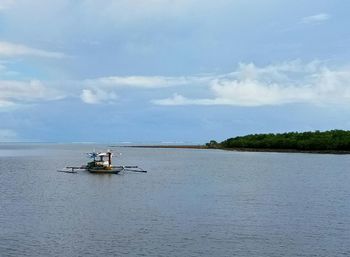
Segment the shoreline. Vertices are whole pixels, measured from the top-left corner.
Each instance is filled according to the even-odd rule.
[[[188,149],[221,150],[227,151],[248,152],[260,152],[281,153],[299,153],[320,154],[335,154],[339,155],[350,154],[350,151],[330,150],[307,150],[285,149],[267,149],[261,148],[263,149],[255,148],[209,148],[203,145],[135,145],[133,146],[118,146],[116,147],[138,148],[153,148],[174,149]],[[111,147],[115,147],[117,146],[113,146]]]

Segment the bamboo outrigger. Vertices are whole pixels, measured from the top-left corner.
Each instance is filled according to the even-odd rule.
[[[136,166],[116,166],[112,165],[112,156],[113,156],[112,152],[108,150],[107,152],[96,152],[88,153],[89,157],[93,160],[89,162],[88,161],[87,165],[83,165],[78,167],[76,166],[68,166],[64,169],[62,170],[58,170],[59,172],[72,173],[77,173],[78,170],[85,170],[91,173],[98,174],[117,174],[122,171],[144,172],[148,172]]]

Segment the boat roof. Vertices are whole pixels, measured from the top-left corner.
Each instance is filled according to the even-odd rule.
[[[89,153],[86,154],[88,154],[90,158],[101,157],[108,157],[110,153],[112,155],[114,155],[110,152],[93,152]]]
[[[108,156],[108,153],[100,152],[102,153],[97,153],[97,156]]]

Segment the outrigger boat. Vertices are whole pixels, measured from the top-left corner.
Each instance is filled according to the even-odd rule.
[[[73,166],[68,166],[64,169],[62,170],[58,170],[59,172],[72,173],[77,173],[77,170],[85,170],[91,173],[100,174],[117,174],[122,171],[144,172],[148,172],[136,166],[116,166],[112,165],[112,158],[113,154],[112,152],[108,150],[107,152],[96,152],[88,153],[88,156],[93,160],[89,162],[88,161],[87,165],[83,165],[79,167]]]

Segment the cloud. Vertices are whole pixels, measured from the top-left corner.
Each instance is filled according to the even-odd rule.
[[[324,22],[330,19],[332,17],[329,14],[325,13],[321,13],[314,15],[305,17],[301,19],[301,23],[308,24],[319,24]]]
[[[43,50],[29,47],[24,45],[11,43],[10,42],[0,41],[0,56],[10,57],[17,56],[32,56],[36,57],[53,58],[59,59],[67,57],[66,56],[66,55],[62,53]]]
[[[46,101],[62,99],[65,95],[57,89],[46,87],[41,81],[35,80],[26,81],[4,80],[0,80],[0,108],[13,107],[19,104],[40,101]]]
[[[305,103],[317,105],[327,105],[350,104],[350,68],[330,68],[326,63],[319,61],[304,63],[299,60],[287,62],[259,67],[252,63],[243,63],[238,65],[237,69],[232,72],[224,74],[210,74],[187,76],[111,76],[79,81],[67,81],[62,84],[51,82],[47,84],[37,80],[27,81],[0,80],[0,107],[3,109],[25,103],[62,99],[67,96],[79,97],[83,103],[92,104],[114,103],[118,98],[118,94],[130,90],[134,90],[132,95],[137,97],[136,91],[152,90],[157,92],[157,96],[173,90],[173,96],[150,100],[153,104],[166,106],[187,105],[216,105],[251,106],[280,105],[298,103]]]
[[[241,64],[237,70],[231,73],[225,75],[221,75],[210,81],[209,90],[213,96],[212,98],[189,98],[177,93],[168,98],[152,100],[153,104],[160,105],[222,105],[245,106],[282,105],[284,104],[295,103],[324,104],[350,104],[350,68],[331,70],[321,63],[316,61],[304,64],[299,61],[295,61],[258,68],[253,64]]]
[[[173,96],[173,97],[163,99],[153,100],[151,102],[157,105],[173,106],[184,105],[215,105],[215,99],[190,99],[183,96],[177,93],[176,92]]]
[[[292,87],[282,87],[276,84],[264,84],[257,81],[249,80],[244,81],[236,81],[216,82],[211,88],[216,97],[212,99],[190,99],[176,93],[172,98],[160,99],[152,102],[159,105],[224,105],[247,106],[277,105],[282,104],[306,101],[311,99],[311,92],[307,89],[299,89]]]
[[[108,103],[112,103],[117,97],[114,91],[115,90],[123,88],[134,89],[144,89],[146,90],[159,89],[171,87],[176,87],[189,85],[194,86],[206,82],[208,83],[210,79],[210,76],[206,76],[182,76],[178,77],[158,76],[116,76],[102,77],[94,79],[84,80],[81,84],[86,88],[81,91],[80,97],[83,102],[90,104]]]
[[[114,92],[106,92],[102,90],[98,89],[83,89],[81,94],[80,97],[83,102],[89,104],[109,103],[118,98]]]
[[[13,80],[0,80],[0,107],[8,107],[15,106],[21,103],[30,102],[34,102],[61,99],[68,96],[73,97],[78,96],[84,103],[91,104],[113,103],[118,97],[115,91],[119,89],[133,89],[137,90],[141,89],[150,90],[172,87],[201,84],[209,82],[211,76],[194,76],[190,77],[182,76],[178,77],[156,76],[118,76],[100,77],[95,79],[91,79],[79,81],[64,81],[60,83],[55,81],[44,83],[38,80],[25,81]],[[0,64],[0,72],[6,73],[6,66]]]
[[[188,76],[190,77],[182,76],[178,77],[156,76],[112,76],[108,77],[103,77],[94,79],[86,80],[84,83],[87,85],[97,85],[101,87],[118,88],[123,87],[148,88],[159,88],[175,86],[186,85],[191,84],[200,83],[209,79],[209,77],[205,76]]]
[[[0,99],[0,110],[6,108],[10,108],[15,106],[15,103],[7,100]]]

